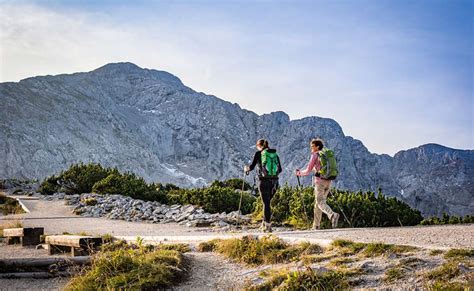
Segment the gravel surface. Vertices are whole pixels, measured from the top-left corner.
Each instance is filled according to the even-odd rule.
[[[214,290],[241,290],[245,283],[244,276],[250,270],[242,265],[236,264],[214,253],[209,253],[191,252],[185,254],[185,257],[190,260],[190,272],[188,280],[179,285],[174,287],[173,290],[195,290],[199,289]]]
[[[218,232],[197,228],[189,228],[175,223],[159,224],[129,222],[121,220],[111,220],[103,218],[88,218],[75,215],[71,213],[71,207],[64,205],[64,201],[24,200],[24,204],[32,212],[23,214],[0,217],[0,223],[14,219],[21,220],[24,226],[44,226],[46,234],[60,234],[64,232],[75,233],[84,232],[90,234],[102,234],[109,233],[116,236],[129,236],[154,237],[158,240],[164,237],[171,241],[173,237],[187,238],[186,241],[190,240],[201,241],[221,236],[237,235],[257,232],[248,231],[239,233],[233,232]],[[464,225],[427,226],[378,228],[340,229],[312,231],[276,231],[275,234],[285,239],[294,240],[307,240],[315,242],[326,240],[341,239],[346,239],[363,242],[373,242],[378,241],[387,243],[409,245],[426,248],[474,248],[474,224]]]

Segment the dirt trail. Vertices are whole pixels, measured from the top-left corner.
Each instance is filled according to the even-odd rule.
[[[216,238],[225,238],[239,236],[247,234],[262,234],[256,231],[236,232],[218,232],[207,229],[189,228],[175,223],[163,224],[158,224],[131,222],[101,218],[95,218],[83,217],[72,214],[72,207],[64,205],[64,201],[27,200],[23,200],[24,205],[29,208],[30,213],[0,217],[0,223],[15,219],[22,220],[24,226],[44,226],[46,234],[56,234],[64,232],[74,233],[85,232],[89,234],[102,234],[109,233],[115,236],[128,238],[130,241],[138,236],[142,237],[147,241],[169,241],[198,242]],[[275,231],[274,234],[288,241],[301,241],[306,240],[324,245],[335,239],[345,239],[363,242],[379,242],[408,245],[426,248],[474,248],[474,224],[467,225],[422,226],[410,227],[370,228],[346,229],[337,229],[313,231]]]

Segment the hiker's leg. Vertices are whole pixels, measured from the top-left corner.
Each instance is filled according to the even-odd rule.
[[[331,184],[318,184],[317,187],[317,198],[316,196],[317,204],[318,208],[323,212],[330,218],[333,216],[334,212],[327,203],[327,197],[330,189],[329,186]]]
[[[320,227],[320,224],[322,216],[322,212],[318,205],[317,201],[318,191],[317,185],[315,185],[314,190],[315,200],[314,207],[314,211],[313,226],[311,227],[315,228],[315,229]]]
[[[271,181],[267,180],[262,180],[261,182],[260,180],[260,185],[259,189],[260,191],[263,204],[264,220],[265,222],[270,223],[271,215],[271,210],[270,206],[272,190],[272,185]]]

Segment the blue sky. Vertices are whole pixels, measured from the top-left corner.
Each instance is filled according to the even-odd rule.
[[[363,141],[371,152],[391,154],[427,143],[439,143],[453,148],[474,149],[473,60],[473,1],[444,0],[406,1],[327,0],[319,1],[0,1],[0,81],[16,81],[29,76],[88,71],[110,62],[129,61],[143,67],[170,71],[193,89],[214,95],[261,114],[279,110],[287,112],[293,120],[312,115],[332,118],[340,123],[345,133]]]

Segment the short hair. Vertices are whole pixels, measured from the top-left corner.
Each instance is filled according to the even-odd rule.
[[[324,147],[323,141],[321,139],[317,138],[318,139],[313,139],[311,140],[311,144],[318,147],[319,150],[322,150]]]

